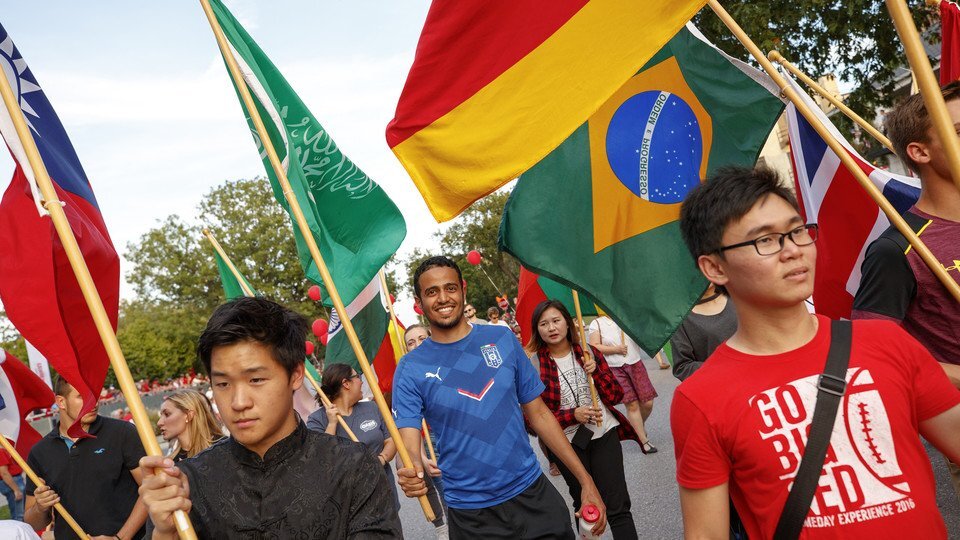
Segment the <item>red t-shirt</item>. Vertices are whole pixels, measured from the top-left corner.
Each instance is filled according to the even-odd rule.
[[[0,466],[8,466],[8,472],[13,476],[19,475],[23,472],[20,466],[16,463],[5,449],[0,448]]]
[[[851,354],[847,375],[847,391],[839,409],[823,471],[801,538],[946,538],[945,526],[937,507],[931,465],[918,436],[918,424],[960,404],[960,395],[927,350],[897,325],[888,321],[854,321]],[[830,339],[830,320],[818,316],[819,328],[813,340],[798,349],[780,355],[754,356],[735,351],[724,342],[697,372],[677,388],[670,414],[676,449],[678,484],[689,489],[705,489],[729,482],[730,494],[751,538],[772,538],[802,455],[815,404],[817,379],[824,367]]]

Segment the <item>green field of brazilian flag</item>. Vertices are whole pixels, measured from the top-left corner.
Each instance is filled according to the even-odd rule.
[[[716,169],[725,165],[754,166],[766,138],[784,108],[771,81],[762,73],[721,53],[689,24],[551,154],[521,176],[505,208],[499,239],[500,248],[516,256],[528,269],[585,292],[651,355],[661,349],[707,285],[681,240],[678,222],[680,205],[688,192]]]

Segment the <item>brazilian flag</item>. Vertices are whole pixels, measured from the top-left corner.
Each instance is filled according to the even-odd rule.
[[[773,82],[761,72],[722,53],[702,36],[690,23],[554,151],[520,177],[503,213],[499,241],[501,249],[516,256],[528,269],[586,293],[651,356],[663,347],[707,285],[682,241],[678,222],[680,206],[686,194],[716,169],[726,165],[753,166],[766,139],[784,108]]]

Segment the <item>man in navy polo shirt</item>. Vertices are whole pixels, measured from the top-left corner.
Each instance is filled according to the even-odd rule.
[[[127,540],[143,538],[147,509],[138,498],[138,485],[142,478],[138,462],[145,454],[134,425],[127,422],[99,416],[96,409],[77,419],[84,402],[78,391],[58,376],[54,385],[60,417],[59,425],[31,448],[27,463],[47,485],[37,486],[27,479],[24,520],[36,530],[44,529],[51,522],[54,503],[62,502],[84,531],[96,540],[101,538]],[[56,540],[75,539],[76,535],[63,519],[56,519],[54,529]],[[77,421],[93,437],[74,440],[67,435],[67,429]]]
[[[425,418],[436,436],[439,465],[444,477],[444,497],[448,505],[450,538],[573,538],[570,517],[560,493],[543,475],[524,427],[524,415],[535,433],[574,474],[583,487],[581,505],[592,504],[600,508],[602,516],[593,531],[599,535],[606,525],[605,509],[594,482],[577,457],[551,411],[543,403],[539,395],[545,390],[540,378],[509,328],[486,325],[471,326],[464,316],[465,299],[461,271],[453,261],[445,257],[433,257],[423,262],[414,275],[415,300],[431,323],[431,338],[403,357],[394,376],[393,409],[405,446],[414,461],[414,468],[398,470],[398,481],[408,497],[426,494],[419,454],[421,421]]]

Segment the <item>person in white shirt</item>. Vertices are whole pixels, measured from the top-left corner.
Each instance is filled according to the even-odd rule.
[[[491,307],[487,309],[488,320],[488,324],[493,325],[502,326],[510,328],[510,325],[504,321],[500,320],[501,313],[499,307]]]
[[[587,341],[604,355],[614,375],[624,391],[623,403],[627,410],[627,416],[640,438],[643,454],[656,453],[658,450],[648,439],[644,424],[652,411],[654,398],[658,395],[649,378],[642,360],[649,359],[648,355],[607,316],[603,314],[588,325],[589,337]],[[661,353],[657,353],[657,360],[662,366]]]

